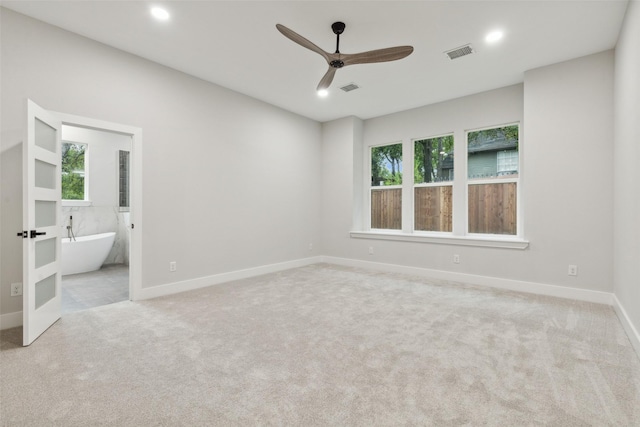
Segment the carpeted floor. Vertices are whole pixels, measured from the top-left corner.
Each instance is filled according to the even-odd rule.
[[[20,348],[21,328],[3,331],[0,337],[0,423],[4,426],[86,426],[341,425],[513,426],[528,425],[580,426],[640,426],[640,362],[611,307],[606,306],[432,281],[424,278],[319,264],[148,301],[118,303],[68,314],[28,348]]]

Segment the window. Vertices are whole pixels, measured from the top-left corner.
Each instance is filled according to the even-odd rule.
[[[130,152],[128,151],[119,150],[119,183],[118,181],[119,189],[119,211],[129,211],[129,202],[130,198],[129,189],[129,178]]]
[[[452,232],[452,218],[453,178],[454,164],[453,157],[454,139],[452,134],[444,136],[414,141],[414,228],[418,231],[429,231]]]
[[[86,178],[86,164],[85,160],[87,152],[87,145],[85,144],[62,142],[62,156],[61,169],[62,183],[61,187],[63,200],[72,200],[83,201],[88,200]]]
[[[507,126],[468,132],[467,137],[468,215],[468,233],[512,235],[517,235],[517,195],[519,167],[518,155],[519,130],[517,125]]]
[[[371,228],[376,229],[393,229],[400,230],[402,227],[402,143],[388,145],[375,147],[371,147]]]
[[[501,176],[517,174],[518,170],[519,162],[519,155],[518,150],[509,150],[507,151],[502,151],[497,153],[497,172],[498,176]]]
[[[446,243],[480,246],[505,247],[522,249],[529,246],[522,238],[523,231],[519,226],[519,200],[521,165],[519,146],[520,140],[518,123],[468,131],[457,130],[453,133],[366,148],[370,156],[369,213],[370,226],[368,230],[351,232],[352,237],[393,240]],[[412,173],[403,176],[403,155],[412,167]]]

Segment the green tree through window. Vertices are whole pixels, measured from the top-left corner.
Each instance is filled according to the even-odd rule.
[[[402,185],[402,144],[394,144],[377,147],[372,147],[371,152],[371,185],[374,186]]]
[[[453,146],[454,142],[453,135],[445,136],[415,141],[414,148],[414,180],[415,184],[447,181],[453,180]]]
[[[62,163],[61,167],[62,171],[62,200],[85,200],[85,161],[86,145],[82,144],[62,143]]]

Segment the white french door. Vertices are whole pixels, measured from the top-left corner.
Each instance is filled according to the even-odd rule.
[[[26,136],[23,146],[23,312],[23,345],[28,346],[47,329],[61,317],[61,241],[60,237],[61,223],[61,179],[61,142],[60,138],[61,120],[28,99]]]

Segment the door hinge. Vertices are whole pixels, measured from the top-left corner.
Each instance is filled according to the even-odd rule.
[[[22,231],[17,233],[17,237],[27,238],[28,236],[28,232],[26,231]]]

